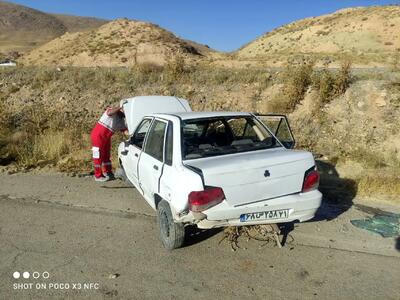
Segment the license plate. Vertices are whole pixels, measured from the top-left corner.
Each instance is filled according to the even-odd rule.
[[[288,218],[289,214],[289,209],[282,209],[284,210],[264,211],[262,212],[248,213],[240,215],[240,222],[245,222],[261,220],[276,219],[283,219]]]

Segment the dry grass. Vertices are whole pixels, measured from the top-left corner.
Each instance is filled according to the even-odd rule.
[[[389,197],[389,199],[397,203],[400,203],[399,194],[400,196],[400,178],[399,174],[380,174],[383,172],[379,172],[379,176],[377,173],[364,176],[356,179],[358,186],[358,195],[369,198],[378,195]]]
[[[28,168],[42,167],[48,165],[53,166],[57,166],[60,161],[69,156],[75,156],[75,153],[79,151],[82,143],[88,145],[84,140],[73,135],[72,131],[59,129],[59,130],[52,129],[39,134],[30,135],[25,131],[18,131],[12,134],[10,139],[6,140],[7,143],[2,151],[5,155],[1,158],[4,162],[10,162],[14,160],[18,168]]]
[[[361,177],[357,175],[354,179],[357,184],[358,189],[357,194],[367,198],[375,195],[384,195],[392,198],[395,202],[400,203],[400,199],[397,198],[400,194],[400,175],[399,171],[400,167],[400,161],[395,152],[380,153],[380,154],[363,147],[357,148],[357,150],[350,154],[351,159],[360,163],[366,168]]]
[[[81,117],[81,121],[73,115],[62,116],[59,111],[51,107],[46,107],[40,104],[24,107],[21,111],[13,111],[11,107],[5,106],[0,121],[0,163],[3,164],[14,162],[18,168],[28,168],[41,167],[47,165],[56,166],[63,159],[88,146],[87,138],[82,132],[86,122]]]
[[[18,142],[13,145],[17,146],[14,150],[18,156],[18,162],[22,165],[27,166],[31,166],[40,165],[44,163],[54,163],[58,161],[62,156],[67,154],[70,152],[69,145],[69,139],[63,131],[47,131],[40,135],[36,135],[29,139],[27,136],[24,136],[20,144]],[[29,140],[29,142],[25,141]]]

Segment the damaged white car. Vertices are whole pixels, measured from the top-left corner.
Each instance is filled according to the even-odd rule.
[[[186,225],[195,224],[200,228],[213,228],[227,226],[236,226],[297,221],[302,222],[313,218],[321,203],[322,194],[318,191],[319,177],[311,152],[293,150],[294,140],[286,116],[268,115],[263,116],[242,112],[192,112],[186,100],[173,97],[151,96],[143,96],[124,100],[120,103],[125,112],[130,138],[119,145],[118,153],[120,164],[127,178],[137,189],[153,209],[157,210],[161,241],[167,249],[177,248],[183,245]]]

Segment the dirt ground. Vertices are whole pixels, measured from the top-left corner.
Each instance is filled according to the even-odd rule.
[[[128,299],[216,298],[221,299],[244,298],[264,299],[268,298],[301,299],[319,298],[328,299],[400,299],[400,238],[384,238],[353,227],[349,221],[369,216],[370,204],[354,198],[350,207],[324,203],[315,220],[287,227],[290,235],[282,250],[270,244],[262,246],[259,242],[240,240],[240,248],[234,253],[225,241],[219,243],[223,235],[221,230],[199,231],[189,227],[189,236],[183,248],[170,252],[163,249],[159,241],[155,214],[140,196],[136,190],[120,181],[98,184],[89,177],[69,177],[58,173],[44,174],[26,173],[0,176],[0,299],[50,299],[54,298],[89,299]],[[400,212],[400,207],[387,204],[379,204],[379,208],[387,211]],[[15,271],[30,273],[30,278],[12,278]],[[32,278],[35,273],[40,278]]]

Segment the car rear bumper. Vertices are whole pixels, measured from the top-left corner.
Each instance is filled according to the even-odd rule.
[[[258,202],[241,206],[233,207],[231,206],[225,201],[218,205],[203,212],[207,217],[196,224],[200,228],[211,228],[229,226],[238,226],[262,224],[291,222],[296,220],[303,222],[313,218],[317,210],[321,206],[322,194],[317,190],[305,193],[300,193]],[[287,209],[289,213],[287,218],[264,219],[245,222],[240,222],[240,216],[243,214],[263,212],[270,211],[283,210]]]

